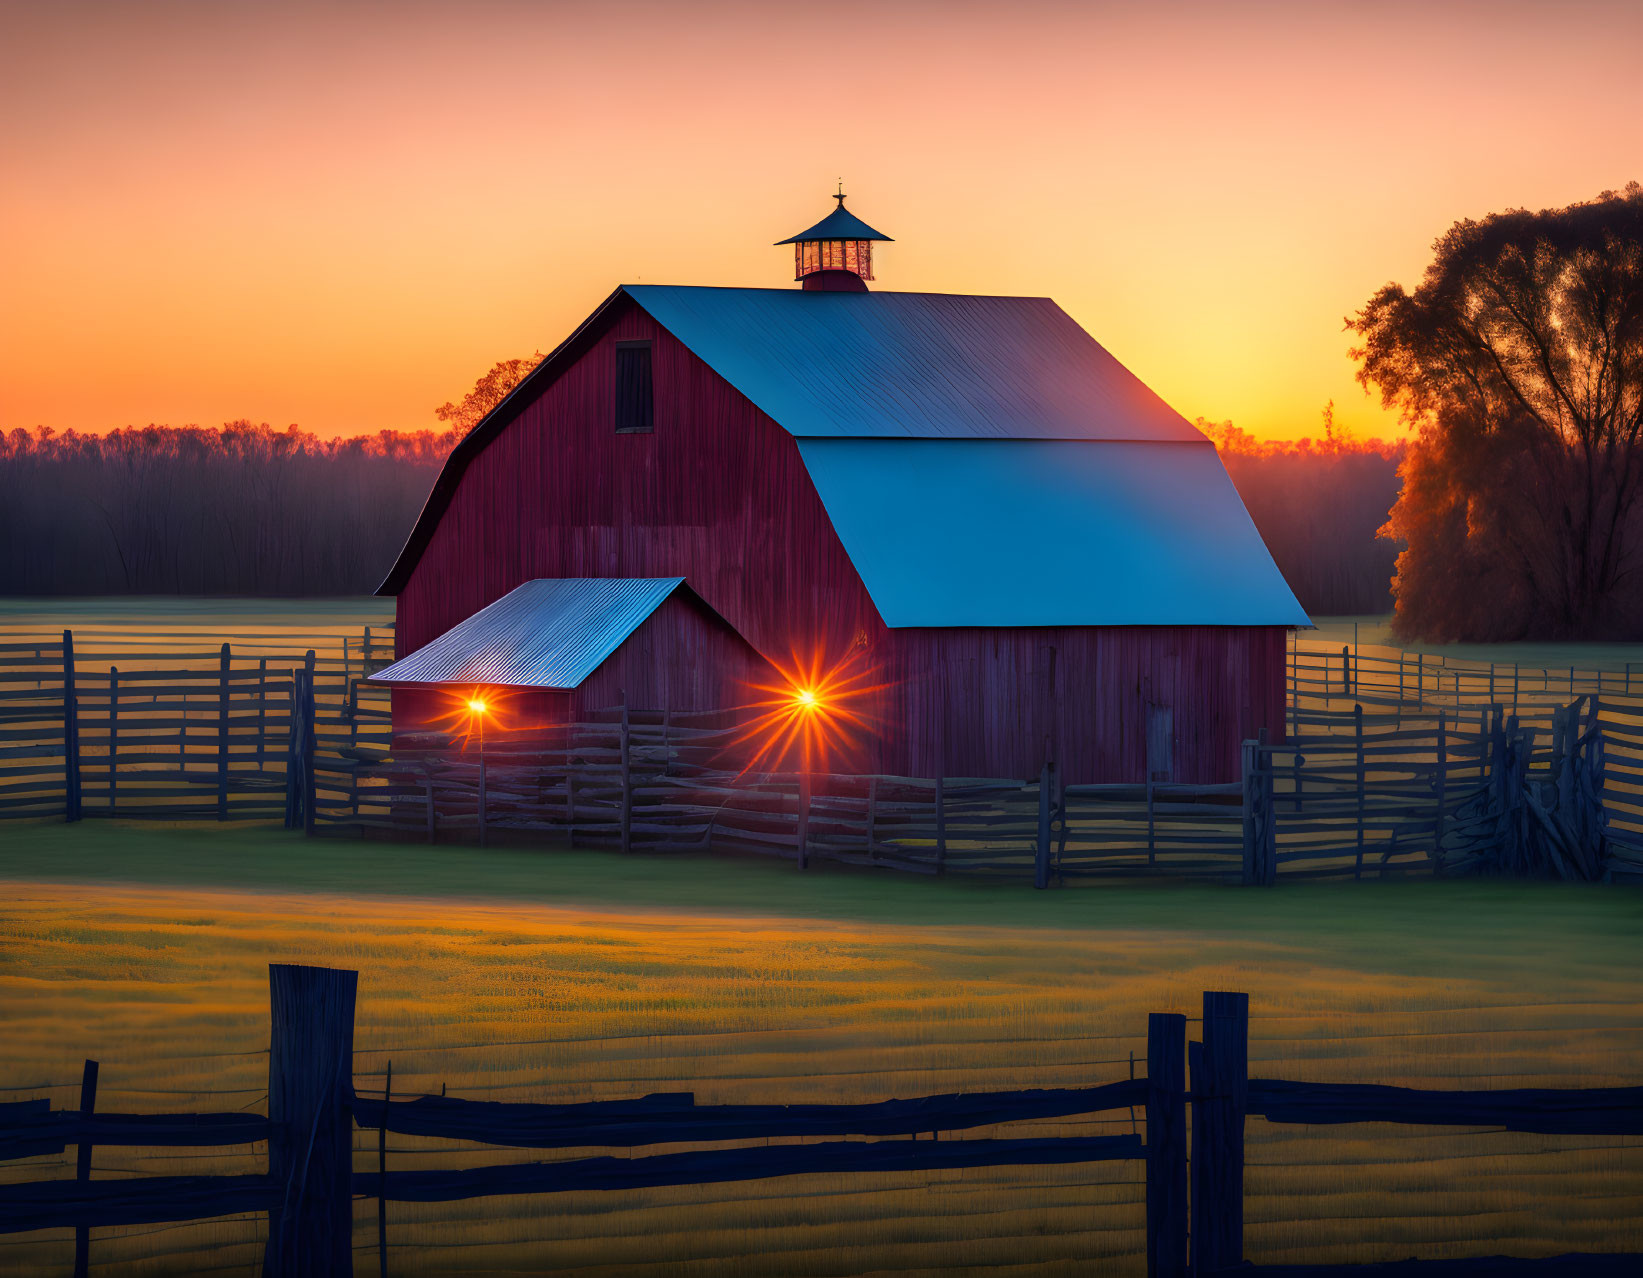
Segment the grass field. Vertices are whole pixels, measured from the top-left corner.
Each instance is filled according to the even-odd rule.
[[[1538,668],[1622,671],[1629,665],[1643,665],[1643,644],[1594,642],[1540,642],[1427,644],[1418,642],[1404,643],[1392,634],[1389,615],[1314,617],[1315,630],[1296,632],[1302,648],[1325,647],[1338,652],[1340,647],[1356,641],[1361,648],[1402,648],[1412,653],[1441,656],[1450,661],[1491,663],[1509,666],[1517,662],[1527,668]]]
[[[46,1082],[68,1104],[83,1056],[102,1060],[101,1107],[154,1110],[260,1108],[266,1068],[266,962],[286,959],[359,968],[358,1087],[391,1058],[396,1087],[496,1098],[571,1100],[693,1088],[703,1101],[859,1100],[988,1087],[1081,1085],[1125,1076],[1151,1010],[1194,1011],[1203,988],[1239,988],[1252,994],[1252,1070],[1269,1075],[1440,1086],[1591,1085],[1643,1082],[1643,897],[1608,887],[1470,881],[1295,885],[1264,891],[1175,883],[1117,884],[1055,892],[738,861],[313,842],[262,829],[9,824],[0,861],[0,1076],[10,1098]],[[1141,1168],[1136,1164],[848,1178],[800,1178],[716,1187],[478,1202],[393,1211],[394,1273],[753,1274],[1141,1272]],[[1251,1259],[1337,1260],[1643,1247],[1643,1142],[1390,1128],[1276,1128],[1250,1123],[1248,1249]],[[255,1272],[262,1224],[249,1219],[95,1233],[92,1256],[111,1272]],[[255,1169],[259,1156],[98,1151],[96,1175]],[[72,1250],[65,1235],[0,1238],[0,1270],[56,1272]],[[511,1156],[396,1138],[393,1165],[482,1164]],[[10,1179],[66,1174],[72,1154],[3,1168]],[[374,1272],[373,1205],[359,1203],[360,1272]]]

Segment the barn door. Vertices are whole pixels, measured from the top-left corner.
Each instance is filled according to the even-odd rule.
[[[1174,746],[1173,711],[1171,707],[1148,703],[1146,754],[1148,780],[1154,782],[1170,782],[1174,780]]]

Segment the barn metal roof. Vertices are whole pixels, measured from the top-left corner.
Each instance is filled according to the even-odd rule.
[[[981,438],[1204,441],[1202,434],[1160,399],[1050,299],[907,293],[632,285],[624,292],[754,404],[796,437]]]
[[[829,240],[872,240],[892,242],[891,238],[877,231],[844,208],[841,198],[840,204],[818,223],[805,231],[776,243],[778,246],[808,241]]]
[[[661,578],[575,578],[537,579],[524,583],[415,652],[378,672],[371,680],[389,684],[447,684],[574,689],[599,667],[684,581],[681,577]]]
[[[1211,444],[1137,442],[811,439],[799,440],[800,452],[831,519],[884,621],[891,627],[1210,625],[1306,626],[1311,624],[1266,549]]]

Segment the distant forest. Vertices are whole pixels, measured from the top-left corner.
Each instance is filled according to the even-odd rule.
[[[104,436],[15,430],[0,439],[0,595],[177,594],[275,596],[370,594],[380,584],[401,547],[445,457],[468,423],[440,432],[382,433],[339,440],[239,421],[214,429],[156,426],[115,430]],[[1197,423],[1216,441],[1229,472],[1281,568],[1307,611],[1320,615],[1387,612],[1396,547],[1376,537],[1398,492],[1401,446],[1351,439],[1326,426],[1322,441],[1262,442],[1228,424]]]
[[[1378,614],[1393,610],[1391,583],[1401,545],[1379,535],[1398,496],[1405,445],[1376,439],[1361,439],[1334,427],[1332,409],[1325,409],[1323,438],[1292,441],[1260,441],[1230,424],[1199,421],[1195,424],[1214,440],[1230,476],[1279,567],[1305,610],[1315,616]]]
[[[240,420],[216,429],[158,426],[117,430],[102,436],[14,430],[0,441],[0,595],[180,594],[257,596],[362,595],[375,591],[402,545],[445,456],[458,438],[456,432],[388,433],[327,441],[293,427],[283,432]]]

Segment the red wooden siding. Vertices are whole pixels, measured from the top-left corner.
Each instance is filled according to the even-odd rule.
[[[591,348],[473,458],[398,600],[397,655],[406,655],[522,582],[534,577],[679,575],[761,653],[785,666],[819,652],[838,658],[856,647],[893,687],[880,701],[881,730],[869,761],[878,770],[909,775],[1029,776],[1037,773],[1049,737],[1071,781],[1139,779],[1144,771],[1147,703],[1173,707],[1179,780],[1225,780],[1237,775],[1239,741],[1265,726],[1278,738],[1284,723],[1284,630],[1274,627],[891,630],[885,627],[840,543],[802,463],[794,440],[629,301]],[[684,625],[643,628],[585,685],[586,705],[611,705],[620,686],[632,705],[664,709],[663,697],[724,696],[723,684],[699,683],[703,662],[723,660],[740,680],[747,667],[729,655],[709,656]],[[615,342],[651,339],[656,421],[652,434],[614,432]]]

